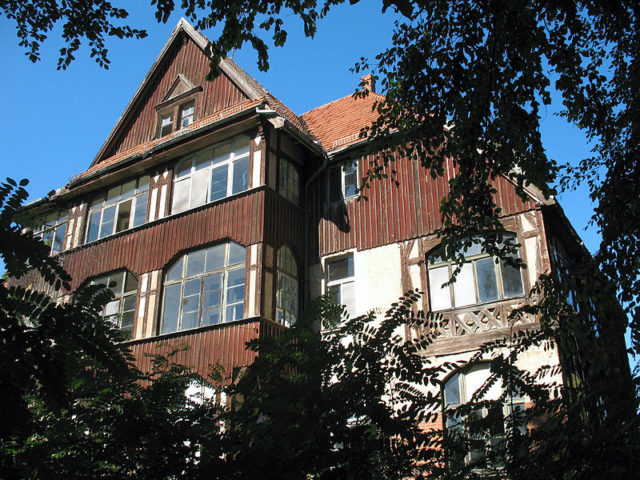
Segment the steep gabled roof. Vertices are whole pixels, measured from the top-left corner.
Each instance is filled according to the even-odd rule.
[[[378,118],[378,113],[373,110],[375,102],[384,100],[384,96],[371,91],[365,98],[355,98],[350,95],[321,106],[301,115],[302,120],[305,126],[321,144],[325,151],[330,152],[361,141],[359,134],[362,128],[368,126]]]
[[[105,158],[105,155],[126,126],[127,121],[133,113],[141,98],[152,85],[154,76],[162,67],[164,60],[175,43],[183,33],[202,50],[208,45],[208,39],[198,32],[183,18],[179,21],[147,74],[133,96],[91,164],[88,170],[78,176],[82,177],[108,166],[121,162],[134,155],[147,152],[154,147],[187,132],[178,132],[159,139],[153,139]],[[222,72],[229,78],[248,99],[236,105],[245,108],[250,104],[260,105],[265,103],[280,116],[284,118],[300,135],[311,143],[314,139],[312,135],[296,115],[265,88],[231,60],[226,58],[221,60],[220,65]],[[231,110],[237,110],[237,108],[229,108],[203,118],[189,126],[188,131],[192,132],[219,119]],[[166,95],[170,96],[173,89],[180,83],[193,87],[190,81],[185,77],[178,76]]]

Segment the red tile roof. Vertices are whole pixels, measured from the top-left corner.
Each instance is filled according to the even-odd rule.
[[[378,114],[373,109],[375,102],[384,100],[384,96],[376,93],[370,93],[367,97],[357,99],[352,96],[347,96],[324,105],[301,115],[300,117],[305,125],[321,144],[324,149],[329,152],[350,144],[357,143],[360,139],[359,133],[362,128],[369,125],[378,118]]]

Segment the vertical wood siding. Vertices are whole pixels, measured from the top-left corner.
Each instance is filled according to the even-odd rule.
[[[133,231],[126,231],[63,254],[65,268],[73,279],[71,287],[73,291],[88,278],[102,273],[120,269],[126,269],[136,274],[162,269],[180,252],[217,241],[232,240],[244,246],[262,241],[264,235],[263,228],[264,221],[265,189],[260,189],[247,192],[243,194],[144,226]]]
[[[167,355],[172,352],[177,351],[171,358],[173,362],[192,367],[201,375],[206,375],[211,371],[211,366],[220,365],[230,377],[234,367],[246,366],[252,363],[257,355],[246,348],[246,342],[258,338],[262,335],[271,334],[273,330],[272,326],[267,327],[268,332],[262,333],[261,321],[256,318],[251,320],[218,325],[211,327],[178,333],[167,336],[129,342],[130,350],[135,359],[136,366],[141,370],[147,372],[152,369],[152,358],[148,357],[155,354]]]
[[[448,182],[455,172],[451,161],[445,167],[444,176],[433,179],[417,161],[402,159],[393,163],[399,185],[391,178],[391,168],[385,169],[390,178],[373,181],[365,193],[369,201],[351,199],[346,202],[326,204],[327,175],[320,177],[310,194],[310,199],[315,218],[313,227],[317,233],[313,250],[321,256],[351,248],[363,250],[429,235],[442,226],[439,209],[441,200],[448,192]],[[523,201],[516,193],[514,185],[504,178],[499,178],[495,182],[497,204],[502,210],[502,215],[507,216],[535,208],[534,200]],[[368,170],[372,157],[366,157],[359,161],[359,173],[360,177]]]
[[[204,78],[209,71],[208,60],[197,45],[193,41],[182,36],[183,41],[176,41],[154,77],[126,120],[122,129],[114,139],[112,144],[104,153],[102,158],[107,158],[118,153],[129,149],[154,138],[157,116],[154,106],[161,102],[178,75],[182,74],[196,86],[202,86],[203,91],[198,95],[195,106],[196,119],[204,117],[248,99],[241,91],[226,75],[222,74],[213,81],[208,81]]]

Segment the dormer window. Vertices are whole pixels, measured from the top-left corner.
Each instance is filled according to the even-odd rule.
[[[197,97],[202,90],[202,87],[193,85],[184,75],[179,74],[161,101],[155,108],[158,114],[157,133],[157,137],[160,138],[187,127],[193,123],[196,119],[196,108],[195,108]]]

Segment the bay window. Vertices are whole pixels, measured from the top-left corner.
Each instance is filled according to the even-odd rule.
[[[177,213],[209,203],[243,191],[248,190],[249,160],[249,137],[241,135],[228,142],[201,150],[181,160],[175,167],[173,185],[172,213]]]
[[[520,269],[511,266],[504,260],[500,260],[483,252],[481,245],[475,243],[464,252],[465,261],[461,266],[454,282],[447,285],[457,267],[456,263],[445,259],[442,247],[428,256],[428,270],[429,292],[432,311],[436,311],[472,305],[523,296],[524,291]]]
[[[86,243],[91,242],[145,223],[146,219],[149,184],[149,176],[144,176],[112,188],[95,199],[91,204],[89,211]]]
[[[165,274],[164,281],[163,309],[160,333],[167,333],[242,319],[244,314],[245,269],[246,248],[231,242],[191,252],[181,256]]]

